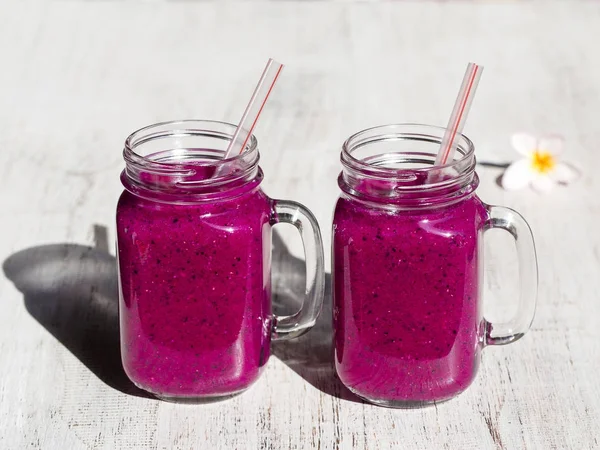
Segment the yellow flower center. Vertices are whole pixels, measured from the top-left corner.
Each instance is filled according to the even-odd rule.
[[[556,164],[554,156],[548,152],[537,149],[532,156],[532,166],[535,171],[540,173],[545,174],[553,170]]]

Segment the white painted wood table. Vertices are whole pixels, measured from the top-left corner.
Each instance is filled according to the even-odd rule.
[[[90,449],[305,449],[394,448],[417,449],[582,449],[599,448],[600,390],[597,376],[600,371],[600,179],[598,175],[600,135],[600,4],[595,2],[361,3],[268,2],[264,3],[54,2],[35,4],[19,1],[0,4],[0,257],[4,267],[0,282],[0,449]],[[124,138],[134,129],[158,121],[181,118],[209,118],[236,122],[269,55],[288,64],[257,129],[266,177],[264,188],[273,197],[296,199],[311,208],[319,219],[328,249],[332,209],[338,194],[336,182],[340,145],[346,137],[362,128],[392,122],[445,123],[467,60],[475,60],[486,67],[466,132],[475,141],[480,161],[505,162],[516,157],[508,141],[513,131],[560,132],[567,138],[566,158],[586,169],[580,182],[543,197],[528,191],[507,194],[496,185],[499,169],[481,167],[479,194],[485,201],[515,207],[529,219],[537,240],[540,268],[540,297],[532,332],[514,345],[486,349],[478,378],[468,392],[449,402],[424,409],[392,410],[366,405],[348,396],[333,377],[329,340],[330,290],[318,329],[290,345],[277,345],[263,377],[249,392],[225,402],[196,406],[170,404],[141,396],[124,377],[119,361],[114,250],[114,207],[120,191],[121,150]],[[514,256],[502,234],[487,242],[486,307],[495,318],[510,314],[516,290]],[[292,253],[278,262],[277,290],[289,294],[302,280],[298,238],[287,230],[282,234]]]

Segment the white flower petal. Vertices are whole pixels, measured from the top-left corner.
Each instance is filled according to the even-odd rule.
[[[580,172],[577,168],[567,163],[561,162],[557,163],[554,169],[550,175],[554,181],[563,184],[568,184],[576,180],[580,176]]]
[[[534,190],[541,193],[547,192],[551,190],[554,184],[552,179],[546,175],[536,175],[531,181],[531,185]]]
[[[522,159],[513,163],[507,168],[502,177],[501,183],[503,188],[507,190],[515,190],[524,188],[530,183],[535,176],[535,174],[532,170],[530,161],[526,159]]]
[[[512,145],[520,154],[527,156],[531,155],[537,148],[538,140],[536,137],[526,133],[518,133],[513,135],[511,139]]]
[[[564,138],[559,135],[550,135],[542,137],[539,141],[538,146],[538,150],[542,152],[547,152],[555,156],[561,154],[563,150],[564,146]]]

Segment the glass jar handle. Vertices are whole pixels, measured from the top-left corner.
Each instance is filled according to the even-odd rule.
[[[535,246],[531,229],[523,217],[515,211],[506,207],[486,205],[488,213],[488,219],[485,225],[485,230],[493,229],[502,229],[509,232],[515,240],[519,267],[520,288],[518,309],[512,320],[504,323],[491,323],[484,319],[485,330],[484,345],[504,345],[514,342],[519,339],[529,330],[535,314],[538,285],[538,270]]]
[[[284,200],[273,200],[273,216],[271,221],[273,225],[279,223],[288,223],[294,225],[300,233],[304,247],[306,263],[306,283],[305,298],[299,311],[292,315],[286,316],[274,316],[272,340],[283,340],[295,338],[305,333],[314,325],[322,307],[325,287],[324,266],[324,254],[321,233],[316,219],[312,213],[302,205],[296,202]]]

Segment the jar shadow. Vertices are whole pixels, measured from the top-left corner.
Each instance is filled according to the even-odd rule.
[[[29,314],[35,319],[105,384],[125,394],[145,398],[156,398],[132,383],[123,370],[120,353],[118,307],[118,286],[116,258],[109,253],[105,226],[94,226],[96,247],[67,243],[51,244],[31,247],[12,254],[3,263],[4,274],[24,296],[24,304]],[[294,340],[272,343],[273,354],[314,387],[325,393],[344,400],[363,403],[361,399],[348,390],[335,375],[332,336],[332,310],[331,275],[326,273],[326,285],[323,309],[314,327],[306,334]],[[286,314],[300,307],[305,289],[305,262],[291,255],[278,233],[273,232],[273,293],[274,311],[279,314]]]
[[[117,260],[107,252],[106,227],[95,226],[96,247],[65,243],[44,245],[28,248],[11,255],[3,263],[4,273],[24,295],[24,304],[30,315],[35,319],[105,384],[125,394],[148,398],[154,398],[137,387],[128,378],[121,364],[119,340]]]
[[[336,375],[334,361],[332,314],[331,274],[326,273],[324,302],[322,311],[313,328],[305,334],[293,340],[273,342],[272,351],[274,355],[305,380],[320,391],[340,399],[360,403],[365,403],[344,386]],[[273,235],[272,284],[274,314],[290,314],[299,309],[302,303],[304,295],[306,278],[304,261],[291,255],[288,248],[278,233],[274,230]]]

